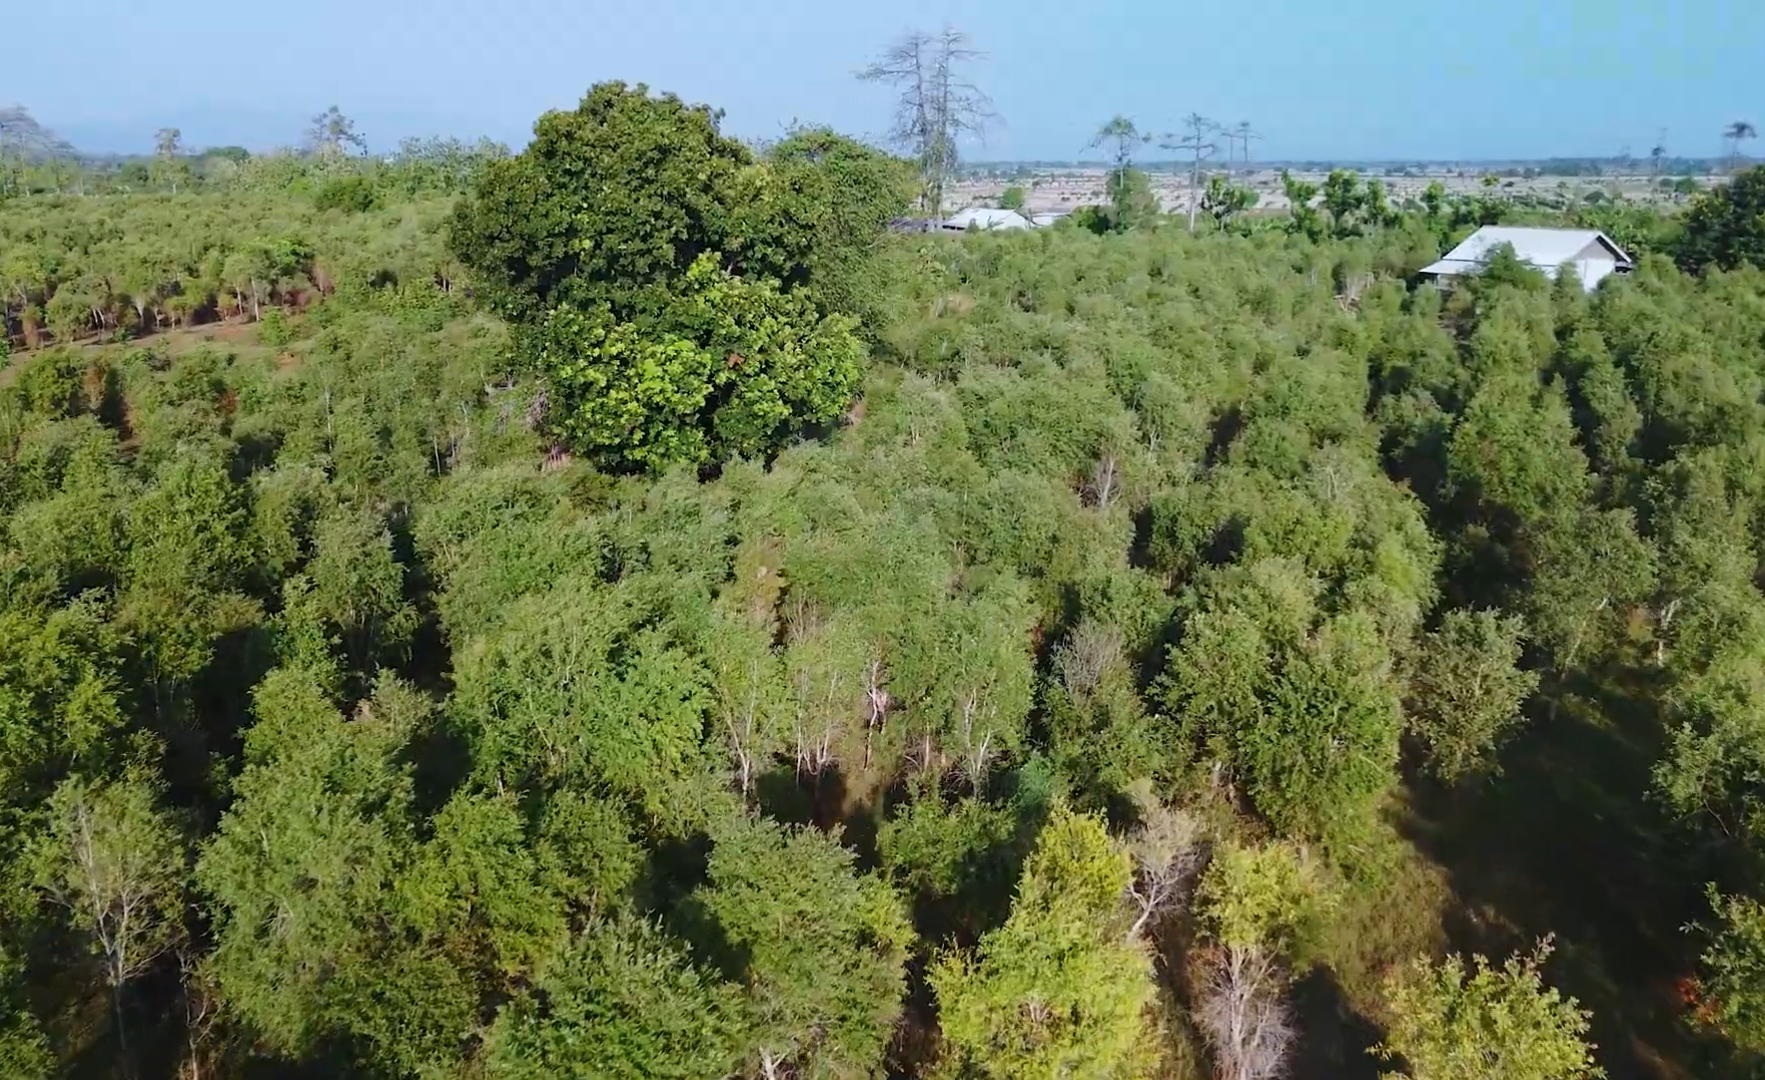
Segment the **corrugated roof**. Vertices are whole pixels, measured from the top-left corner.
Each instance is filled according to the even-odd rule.
[[[1621,265],[1630,265],[1629,256],[1601,231],[1589,230],[1500,226],[1483,226],[1423,272],[1437,274],[1459,274],[1475,272],[1494,249],[1503,244],[1510,245],[1519,260],[1552,276],[1563,263],[1571,261],[1590,244],[1597,241],[1608,247]]]
[[[944,222],[944,227],[949,229],[964,230],[971,226],[984,230],[1005,229],[1024,229],[1032,227],[1031,222],[1015,211],[996,208],[974,207],[960,211]]]

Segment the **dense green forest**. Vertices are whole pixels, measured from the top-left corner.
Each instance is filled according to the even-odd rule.
[[[889,235],[917,191],[914,165],[817,128],[756,151],[721,135],[712,111],[612,84],[540,122],[521,154],[451,148],[393,166],[331,151],[234,165],[260,182],[0,200],[0,286],[10,359],[0,378],[0,1073],[8,1077],[859,1078],[1403,1077],[1430,1080],[1759,1076],[1765,1065],[1765,272],[1758,269],[1763,169],[1700,196],[1680,219],[1638,219],[1646,256],[1592,294],[1503,258],[1448,296],[1410,277],[1483,219],[1528,211],[1471,200],[1401,209],[1344,179],[1321,209],[1253,228],[1206,214],[1195,232],[1142,206],[1124,166],[1121,203],[1086,220],[1015,235]]]

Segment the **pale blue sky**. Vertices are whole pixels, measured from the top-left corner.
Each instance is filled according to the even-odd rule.
[[[1099,122],[1120,111],[1159,131],[1193,110],[1231,123],[1246,118],[1266,135],[1261,158],[1486,157],[1645,153],[1663,127],[1673,153],[1715,154],[1722,125],[1740,117],[1765,125],[1765,0],[1435,0],[1406,4],[1351,0],[1245,0],[1223,3],[1105,0],[907,0],[862,4],[829,0],[308,0],[168,9],[163,0],[85,0],[11,5],[0,57],[0,103],[15,101],[90,149],[146,150],[157,126],[180,125],[192,144],[240,143],[257,149],[294,142],[304,118],[336,102],[379,149],[411,134],[488,135],[519,146],[540,111],[571,106],[593,82],[618,77],[724,107],[728,132],[744,136],[773,134],[795,117],[870,136],[887,127],[888,99],[850,74],[900,30],[952,21],[992,54],[977,72],[1007,124],[970,158],[1074,158]]]

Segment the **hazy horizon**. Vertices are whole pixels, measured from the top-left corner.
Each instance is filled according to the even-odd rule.
[[[1716,157],[1724,124],[1765,115],[1765,100],[1751,74],[1765,29],[1765,6],[1725,1],[1566,0],[1547,14],[1525,0],[1491,0],[1470,16],[1460,8],[1394,8],[1358,0],[1324,9],[1298,0],[1271,0],[1239,23],[1208,27],[1205,39],[1185,41],[1180,14],[1106,2],[1090,9],[997,0],[908,1],[885,9],[833,10],[801,0],[777,0],[758,11],[702,0],[663,0],[637,7],[544,0],[511,0],[493,16],[456,0],[383,0],[370,6],[315,0],[299,13],[246,9],[229,15],[232,37],[253,47],[203,53],[202,64],[171,63],[149,42],[162,33],[131,0],[92,0],[81,35],[58,34],[50,6],[29,7],[11,20],[19,39],[38,43],[0,76],[0,101],[16,101],[85,152],[146,152],[158,127],[179,127],[190,146],[240,145],[260,151],[298,142],[309,118],[334,103],[351,116],[377,152],[415,135],[484,136],[519,147],[541,111],[570,107],[593,82],[621,78],[725,109],[725,131],[748,139],[776,134],[797,119],[876,139],[888,127],[889,95],[852,74],[902,30],[951,21],[991,55],[973,74],[993,97],[1006,124],[967,156],[984,161],[1076,160],[1099,122],[1123,112],[1153,130],[1168,130],[1192,110],[1232,124],[1246,119],[1265,136],[1255,152],[1263,160],[1466,161],[1645,156],[1663,128],[1670,156]]]

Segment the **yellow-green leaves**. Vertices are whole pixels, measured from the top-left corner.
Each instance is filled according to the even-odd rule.
[[[1228,947],[1243,949],[1262,948],[1277,954],[1286,953],[1299,944],[1328,905],[1328,897],[1318,879],[1316,867],[1292,844],[1276,843],[1254,848],[1227,842],[1218,846],[1197,890],[1196,906],[1210,937]]]
[[[947,952],[933,963],[927,977],[938,1000],[940,1024],[953,1056],[972,1074],[1000,1080],[1056,1076],[1084,1080],[1121,1080],[1142,1075],[1155,1059],[1154,1030],[1146,1010],[1155,996],[1150,957],[1127,938],[1122,896],[1132,874],[1128,855],[1108,836],[1099,820],[1061,806],[1055,809],[1026,865],[1008,921],[982,938],[977,950]]]
[[[1457,954],[1436,965],[1420,959],[1388,982],[1386,1006],[1391,1018],[1385,1042],[1375,1051],[1385,1060],[1403,1065],[1403,1072],[1389,1074],[1389,1080],[1592,1080],[1605,1074],[1593,1064],[1592,1047],[1585,1039],[1591,1017],[1576,1001],[1543,984],[1540,967],[1551,952],[1548,940],[1531,956],[1510,958],[1499,970],[1477,955],[1469,966]]]
[[[651,339],[632,324],[615,323],[606,313],[583,313],[571,308],[557,308],[546,317],[538,361],[548,377],[549,421],[574,447],[608,454],[642,467],[703,463],[709,452],[697,417],[711,391],[712,358],[709,353],[677,335]]]
[[[1712,1026],[1746,1052],[1756,1054],[1765,1049],[1765,906],[1752,897],[1722,894],[1713,885],[1706,891],[1716,919],[1704,932],[1708,935],[1700,960],[1701,972],[1698,989],[1702,1005],[1698,1018]]]

